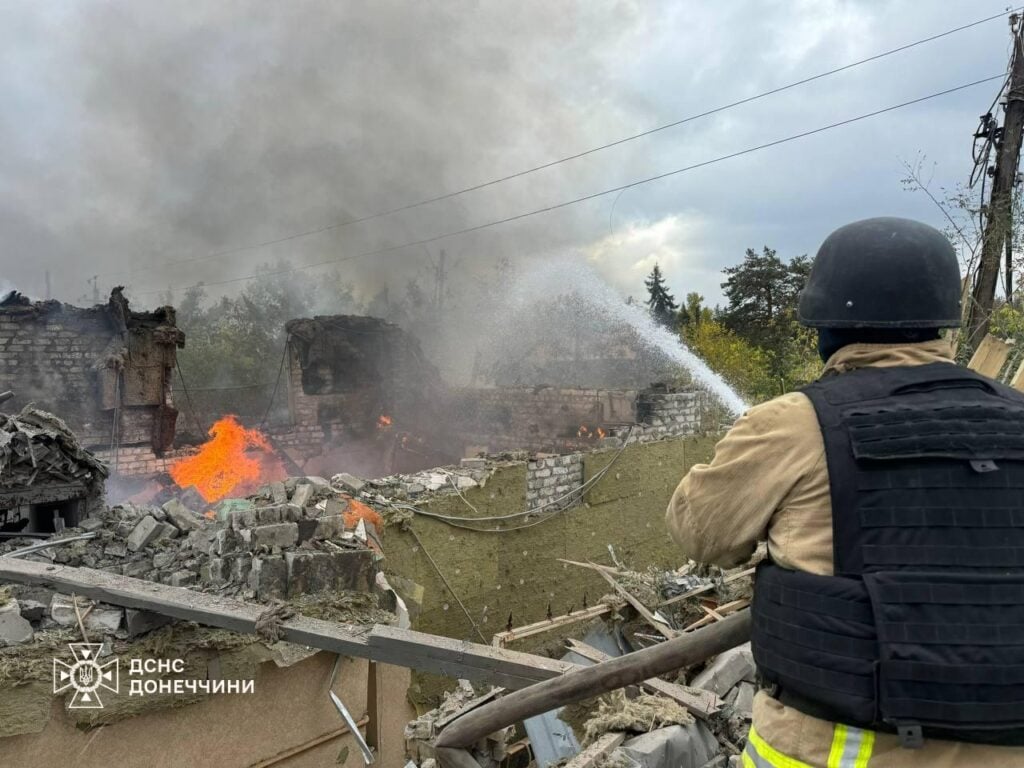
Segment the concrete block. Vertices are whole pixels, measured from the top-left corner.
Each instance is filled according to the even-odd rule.
[[[240,537],[237,531],[230,528],[225,528],[217,531],[214,538],[213,543],[212,552],[218,556],[222,556],[229,553],[239,550],[239,541]]]
[[[364,550],[354,550],[347,552],[294,551],[285,553],[284,557],[287,565],[289,597],[329,590],[371,591],[374,579],[374,563],[372,553]]]
[[[105,556],[121,559],[126,558],[128,550],[126,543],[117,539],[113,539],[105,546],[103,552]]]
[[[257,508],[256,513],[257,521],[257,525],[266,525],[278,523],[282,522],[281,510],[281,506],[276,504],[271,506]]]
[[[288,500],[288,496],[287,491],[283,482],[274,482],[269,485],[270,496],[274,504],[285,504]]]
[[[231,511],[229,518],[231,527],[235,530],[240,530],[255,527],[258,523],[258,513],[255,507]]]
[[[252,529],[252,542],[254,547],[278,547],[285,548],[295,546],[298,541],[298,527],[296,523],[276,523],[278,524],[264,525]]]
[[[231,556],[229,577],[232,582],[237,583],[245,583],[249,578],[252,567],[252,557],[245,554],[238,554]]]
[[[281,506],[281,522],[297,522],[303,519],[305,511],[303,507],[290,502],[288,504]]]
[[[157,522],[157,531],[150,543],[151,547],[158,545],[162,542],[177,538],[180,532],[174,525],[166,522]]]
[[[182,502],[177,499],[171,499],[161,507],[166,514],[168,522],[174,526],[180,531],[188,532],[192,530],[198,529],[201,525],[202,520],[200,516],[185,506]]]
[[[131,532],[127,537],[126,542],[127,548],[133,552],[137,551],[150,544],[163,532],[161,526],[165,525],[148,515],[142,518],[134,527]]]
[[[702,723],[694,723],[686,726],[676,725],[652,731],[627,740],[613,755],[620,752],[641,768],[665,768],[669,766],[676,768],[701,768],[718,755],[720,748],[718,741]]]
[[[753,681],[756,670],[749,642],[743,645],[725,652],[716,657],[714,661],[691,681],[690,686],[712,691],[721,697],[725,697],[729,690],[743,680]]]
[[[215,586],[221,585],[225,583],[229,574],[229,562],[223,558],[212,558],[200,567],[200,579],[203,583]]]
[[[153,568],[160,569],[166,569],[170,567],[176,559],[176,554],[173,552],[165,551],[154,554],[152,562]]]
[[[296,486],[291,498],[291,503],[301,509],[308,505],[311,501],[315,490],[313,485],[308,483],[304,483]]]
[[[743,716],[748,719],[752,718],[753,701],[756,689],[754,684],[743,680],[734,690],[736,694],[732,703],[735,710]]]
[[[29,621],[21,615],[18,600],[10,599],[0,607],[0,646],[18,645],[32,641],[34,637],[33,629]]]
[[[132,609],[126,609],[125,614],[125,625],[130,639],[149,632],[166,625],[172,621],[171,617],[161,614],[149,611]]]
[[[316,532],[318,525],[318,519],[302,519],[297,521],[298,537],[298,543],[300,544],[305,541],[312,539]]]
[[[348,473],[339,473],[333,477],[333,484],[344,488],[354,493],[358,493],[366,486],[364,481]]]
[[[198,580],[198,576],[194,572],[187,570],[178,570],[170,575],[169,580],[170,586],[185,587],[195,584]]]
[[[92,604],[90,600],[78,599],[79,612],[83,617],[83,623],[87,630],[92,629],[100,631],[106,634],[112,634],[120,628],[124,611],[119,608],[102,604]],[[66,627],[77,627],[78,621],[71,597],[56,593],[51,600],[50,607],[50,616],[58,625]],[[92,605],[91,610],[85,611]]]
[[[316,525],[313,538],[318,539],[328,539],[339,538],[345,529],[344,519],[344,515],[328,515],[316,519]]]
[[[259,600],[265,600],[285,597],[287,593],[288,573],[287,565],[283,557],[277,556],[275,557],[258,557],[253,559],[249,580],[250,586],[256,594]]]

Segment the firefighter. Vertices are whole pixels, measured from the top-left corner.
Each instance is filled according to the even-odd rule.
[[[731,568],[748,560],[760,541],[767,541],[767,558],[758,566],[754,589],[752,649],[761,681],[742,765],[790,768],[1024,767],[1024,395],[953,363],[951,345],[939,331],[960,325],[960,276],[955,252],[941,232],[921,223],[893,217],[854,222],[833,232],[821,246],[799,304],[799,322],[817,330],[824,371],[818,382],[749,409],[717,445],[712,463],[694,466],[677,487],[666,514],[669,531],[688,558]]]

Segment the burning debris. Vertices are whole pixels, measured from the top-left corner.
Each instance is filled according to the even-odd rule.
[[[265,435],[256,429],[248,429],[239,424],[235,416],[228,415],[215,422],[209,431],[211,439],[199,448],[196,454],[178,460],[169,467],[170,476],[183,490],[193,486],[205,501],[212,503],[231,495],[245,495],[262,482],[281,479],[287,474]]]

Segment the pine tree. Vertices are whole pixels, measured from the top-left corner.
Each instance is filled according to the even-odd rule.
[[[677,312],[678,306],[673,295],[669,293],[659,266],[655,264],[651,273],[645,281],[649,296],[647,303],[649,310],[656,321],[668,327],[674,327],[677,323]]]

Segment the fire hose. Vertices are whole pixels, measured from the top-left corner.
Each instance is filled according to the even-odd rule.
[[[743,610],[718,622],[651,647],[613,659],[520,689],[465,713],[446,726],[437,737],[435,745],[442,768],[480,768],[466,749],[491,733],[539,714],[564,707],[592,697],[634,684],[696,664],[748,641],[751,633],[750,610]]]

